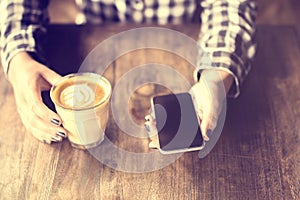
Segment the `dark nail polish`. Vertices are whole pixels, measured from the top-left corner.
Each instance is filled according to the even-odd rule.
[[[54,136],[53,135],[52,140],[54,140],[54,142],[60,142],[61,140],[62,139],[58,136]]]
[[[54,119],[51,119],[51,123],[53,123],[55,125],[60,125],[60,121],[56,119],[52,118]]]
[[[43,143],[47,144],[51,144],[51,141],[49,141],[45,139],[44,138]]]
[[[147,131],[150,132],[150,128],[148,123],[145,123],[144,125]]]
[[[55,134],[61,137],[66,138],[67,138],[66,134],[62,132],[58,132]]]
[[[212,131],[209,129],[206,134],[209,138],[212,136]]]

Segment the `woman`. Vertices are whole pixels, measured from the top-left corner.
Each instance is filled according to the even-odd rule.
[[[145,23],[149,22],[161,24],[172,23],[181,23],[192,20],[197,7],[202,7],[201,20],[202,24],[200,30],[198,43],[208,55],[211,61],[209,64],[199,58],[196,75],[198,82],[191,88],[198,103],[198,114],[201,122],[200,126],[205,140],[209,140],[207,133],[215,128],[223,99],[218,93],[219,84],[224,84],[226,92],[230,96],[238,97],[240,89],[240,85],[250,70],[250,62],[255,52],[255,46],[253,41],[254,33],[254,23],[256,15],[256,3],[252,0],[205,0],[198,4],[191,0],[83,0],[78,2],[87,23],[101,23],[105,21]],[[45,26],[48,22],[47,9],[48,2],[44,0],[2,0],[0,4],[0,13],[1,52],[2,64],[9,80],[14,90],[18,111],[25,126],[36,138],[47,143],[63,141],[68,132],[61,126],[61,120],[59,116],[47,108],[42,102],[41,91],[47,90],[61,77],[40,62],[39,47],[36,41],[36,35],[45,32]]]

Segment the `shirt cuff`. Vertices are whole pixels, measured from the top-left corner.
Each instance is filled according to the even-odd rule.
[[[4,69],[5,75],[7,75],[9,68],[9,64],[12,58],[18,53],[23,51],[30,52],[36,52],[36,47],[35,40],[31,32],[27,30],[21,30],[17,33],[11,33],[5,40],[4,44],[1,49],[1,61]]]
[[[234,80],[228,92],[227,96],[231,98],[237,98],[239,96],[240,92],[240,82],[237,76],[230,70],[226,67],[219,67],[203,66],[199,66],[198,68],[194,70],[194,78],[195,82],[198,82],[200,78],[201,74],[203,70],[221,70],[226,72],[232,76]]]

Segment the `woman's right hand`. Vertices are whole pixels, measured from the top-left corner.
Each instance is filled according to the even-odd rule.
[[[224,102],[226,99],[227,94],[233,82],[233,76],[227,72],[221,70],[213,69],[202,70],[204,71],[201,74],[200,79],[197,83],[192,86],[190,92],[197,107],[196,110],[199,119],[199,123],[203,137],[204,141],[209,141],[209,137],[207,133],[211,134],[213,132],[217,125],[219,118],[221,112],[224,107]]]
[[[59,142],[67,136],[67,132],[61,125],[61,118],[54,112],[49,109],[42,101],[41,92],[50,89],[53,84],[62,77],[45,66],[32,59],[28,53],[24,52],[20,52],[12,58],[9,65],[8,78],[13,88],[18,112],[25,127],[35,137],[42,142],[50,144],[53,142]]]

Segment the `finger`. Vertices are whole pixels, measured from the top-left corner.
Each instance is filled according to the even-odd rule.
[[[60,142],[62,141],[62,137],[55,135],[54,136],[50,135],[46,132],[40,130],[40,129],[32,127],[31,130],[30,130],[33,136],[40,141],[44,143],[50,144],[54,142],[55,143]]]
[[[24,125],[28,130],[32,132],[33,135],[41,141],[45,139],[48,141],[58,142],[67,137],[67,132],[64,128],[53,123],[40,117],[34,112],[31,111],[33,110],[29,110],[27,106],[22,106],[20,109],[20,115]]]
[[[46,121],[42,119],[37,116],[36,116],[34,120],[35,121],[29,121],[31,127],[34,127],[44,133],[46,133],[46,134],[49,139],[57,136],[60,140],[67,137],[67,132],[63,127],[54,125],[49,123]]]
[[[216,128],[217,122],[217,117],[211,113],[203,117],[203,119],[202,119],[200,127],[202,132],[203,137],[205,141],[209,141],[209,138],[212,131]]]
[[[196,84],[191,88],[189,92],[192,98],[194,106],[196,110],[200,108],[199,107],[201,106],[201,97],[203,97],[199,94],[201,94],[200,84],[198,84],[200,83]]]
[[[52,85],[53,85],[59,81],[62,77],[63,76],[61,76],[55,72],[49,69],[50,68],[45,68],[42,75],[45,79],[47,81]]]
[[[152,138],[149,144],[149,148],[158,149],[159,148],[159,144],[158,137],[154,137],[156,138]]]
[[[37,115],[41,118],[48,122],[50,124],[57,126],[61,126],[62,122],[62,120],[60,116],[56,113],[49,109],[45,104],[40,101],[39,100],[36,104],[37,106],[33,109],[36,114]]]
[[[35,137],[38,139],[43,142],[49,143],[56,142],[61,142],[65,137],[66,139],[66,134],[64,130],[61,128],[56,129],[55,127],[49,127],[48,129],[42,128],[44,127],[40,124],[42,123],[41,121],[36,124],[35,124],[31,122],[31,128],[30,130],[34,137]]]
[[[203,118],[203,110],[202,109],[198,109],[197,114],[200,120],[204,119]],[[200,124],[200,123],[199,122],[199,124]]]
[[[37,131],[34,131],[34,136],[41,140],[45,140],[54,142],[58,142],[62,141],[62,139],[67,137],[67,132],[64,128],[60,126],[62,121],[59,115],[52,111],[43,103],[41,97],[40,92],[36,87],[26,96],[25,103],[26,106],[23,113],[22,113],[26,126]]]
[[[209,119],[206,117],[204,117],[201,122],[200,128],[202,133],[203,138],[205,141],[209,141],[209,136],[208,138],[207,133],[209,126]]]
[[[40,91],[36,88],[26,96],[27,107],[29,108],[29,111],[35,113],[39,118],[43,119],[49,123],[50,125],[50,123],[57,126],[60,126],[62,122],[62,120],[59,115],[51,110],[43,103]]]

